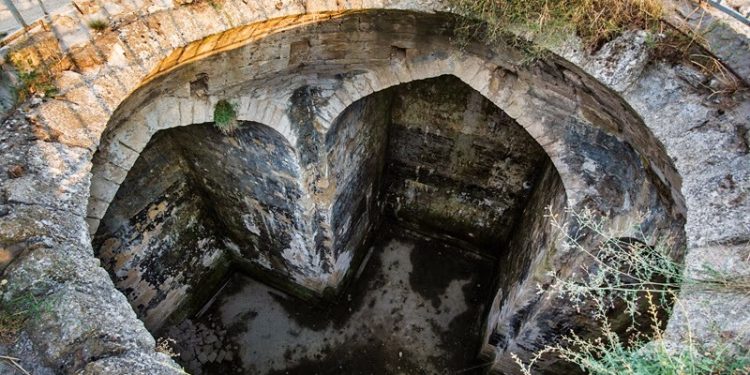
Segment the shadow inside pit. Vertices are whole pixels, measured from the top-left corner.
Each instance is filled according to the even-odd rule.
[[[220,291],[198,315],[166,329],[164,335],[177,340],[178,361],[192,374],[477,374],[487,366],[477,360],[482,324],[492,292],[491,288],[495,261],[393,225],[384,225],[376,236],[371,257],[361,274],[335,304],[311,305],[235,272]]]

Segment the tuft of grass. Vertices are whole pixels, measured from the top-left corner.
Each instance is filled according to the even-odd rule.
[[[232,134],[236,130],[238,126],[236,110],[232,104],[225,100],[221,100],[216,103],[214,110],[214,124],[223,134]]]
[[[45,97],[53,97],[58,94],[58,90],[49,74],[42,73],[36,70],[30,70],[26,71],[19,71],[19,79],[21,84],[16,87],[17,102],[22,102],[34,95],[39,95]]]
[[[571,302],[577,307],[588,306],[599,328],[599,337],[582,337],[572,332],[560,342],[551,344],[536,353],[527,364],[517,356],[512,355],[524,375],[531,375],[534,364],[552,355],[577,365],[586,373],[614,375],[625,374],[639,375],[750,374],[750,353],[729,340],[708,348],[692,341],[680,348],[668,348],[664,340],[664,333],[669,314],[675,306],[680,306],[678,290],[687,286],[746,293],[750,292],[750,281],[745,277],[736,277],[706,266],[698,277],[685,276],[683,266],[674,260],[671,246],[665,243],[648,246],[649,240],[635,228],[639,238],[617,238],[607,231],[603,221],[588,211],[579,212],[569,211],[580,229],[592,234],[599,239],[599,245],[592,250],[570,235],[568,230],[551,215],[551,221],[563,236],[572,250],[580,252],[593,261],[593,267],[583,268],[577,278],[562,278],[550,272],[553,282],[547,287],[540,287],[540,291]],[[618,317],[624,313],[630,322],[623,331]]]
[[[8,344],[14,343],[18,336],[19,331],[23,328],[26,322],[31,319],[38,319],[42,314],[50,309],[52,305],[51,300],[39,297],[30,292],[25,292],[8,299],[4,298],[5,291],[3,289],[7,284],[7,280],[3,279],[0,283],[0,342]]]
[[[222,10],[223,6],[224,5],[220,2],[212,0],[209,0],[208,2],[217,12]]]
[[[108,23],[106,20],[102,19],[93,19],[89,21],[88,22],[88,27],[92,29],[98,31],[103,31],[108,28]]]
[[[587,47],[596,49],[626,30],[633,29],[655,30],[661,25],[662,5],[660,0],[481,0],[449,0],[455,12],[474,21],[467,22],[461,27],[463,35],[481,36],[490,43],[504,37],[511,30],[519,31],[536,41],[553,42],[565,34],[576,33]]]
[[[661,0],[448,0],[454,12],[463,16],[456,30],[457,38],[460,44],[476,39],[492,44],[502,39],[513,42],[526,56],[521,63],[528,64],[546,57],[553,48],[562,45],[570,35],[576,34],[590,53],[628,30],[645,30],[649,32],[647,43],[653,61],[691,64],[707,77],[699,85],[709,93],[708,98],[721,106],[730,107],[736,102],[730,97],[739,92],[747,91],[747,85],[722,63],[703,48],[706,44],[700,32],[689,30],[683,33],[662,20],[663,7]]]

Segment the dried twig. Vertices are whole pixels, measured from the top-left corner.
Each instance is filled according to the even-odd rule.
[[[27,375],[32,375],[22,367],[22,366],[17,362],[21,360],[18,358],[1,355],[0,354],[0,359],[4,360],[10,363],[16,368],[24,374]]]

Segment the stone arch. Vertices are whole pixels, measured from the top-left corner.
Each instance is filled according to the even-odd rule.
[[[225,135],[210,123],[186,125],[181,128],[168,128],[157,131],[142,150],[118,189],[102,219],[102,224],[93,239],[95,253],[150,331],[158,332],[169,318],[173,321],[192,313],[208,299],[214,290],[210,285],[222,279],[230,266],[258,268],[296,281],[315,275],[307,270],[311,261],[305,252],[304,235],[310,232],[308,223],[302,219],[304,188],[296,182],[301,173],[293,148],[281,133],[261,123],[241,121],[231,136]]]
[[[626,139],[645,157],[656,162],[648,164],[652,173],[662,184],[678,207],[679,215],[684,215],[684,199],[680,191],[681,181],[662,145],[623,99],[577,69],[563,62],[557,62],[571,70],[555,72],[566,75],[566,82],[580,85],[567,94],[550,88],[538,97],[531,91],[534,87],[528,80],[530,72],[519,73],[513,68],[505,68],[494,61],[482,59],[469,51],[461,55],[455,50],[449,50],[433,60],[419,55],[382,68],[362,72],[345,81],[329,98],[325,106],[320,109],[319,120],[321,124],[332,124],[348,106],[366,96],[403,83],[446,75],[454,75],[487,98],[517,121],[545,150],[563,177],[563,181],[574,202],[584,199],[577,191],[585,189],[585,184],[577,179],[579,174],[569,170],[562,158],[560,147],[561,140],[552,138],[548,130],[553,127],[556,116],[574,116]],[[603,111],[593,108],[598,105],[612,107]],[[597,99],[591,93],[602,95]],[[581,89],[589,93],[580,94]],[[622,116],[617,118],[614,113]]]
[[[222,26],[213,26],[202,29],[194,27],[181,35],[179,40],[161,41],[152,49],[155,53],[144,58],[128,55],[124,64],[120,55],[124,56],[131,46],[127,43],[118,51],[116,47],[112,51],[110,62],[99,61],[83,68],[96,70],[102,67],[103,74],[82,76],[69,71],[62,76],[62,88],[72,102],[54,100],[43,103],[33,111],[34,118],[49,129],[51,134],[57,133],[55,140],[64,145],[83,150],[95,148],[106,121],[110,118],[114,107],[125,112],[129,107],[125,99],[140,84],[158,80],[160,72],[175,72],[174,65],[185,51],[203,49],[206,54],[195,55],[202,59],[212,54],[212,47],[218,52],[229,50],[222,47],[241,45],[249,34],[261,35],[267,31],[259,32],[252,27],[242,27],[243,37],[234,29],[228,33],[223,31],[233,24],[251,23],[254,21],[245,19],[232,21],[222,22]],[[626,127],[619,131],[621,123],[617,121],[620,114],[627,117],[631,116],[628,103],[638,106],[636,102],[624,102],[602,85],[590,84],[596,80],[584,74],[580,74],[580,64],[555,58],[556,63],[567,69],[560,73],[573,84],[580,85],[586,94],[580,102],[579,110],[584,117],[593,118],[598,125],[618,130],[613,132],[615,138],[627,137],[644,159],[655,162],[648,164],[647,172],[659,180],[669,182],[663,184],[663,193],[670,196],[680,206],[681,202],[679,178],[662,148],[653,138],[650,131],[638,132],[644,128],[631,129]],[[501,53],[494,56],[477,54],[492,73],[487,77],[493,77],[505,70],[514,73],[514,63],[502,62],[498,55],[505,56]],[[291,14],[302,14],[305,10],[301,8],[274,11],[274,4],[252,3],[248,6],[264,10],[252,14],[260,19]],[[301,16],[296,19],[278,19],[261,27],[271,29],[276,26],[283,27],[294,27],[296,22],[325,19],[333,19],[342,15],[322,13],[310,16]],[[409,49],[402,46],[395,46],[393,53],[396,57],[403,56],[409,57]],[[519,102],[513,101],[507,104],[509,113],[515,108],[521,117],[525,115]],[[649,128],[655,131],[659,131],[654,124],[664,124],[651,115],[648,119]],[[613,113],[599,113],[596,109],[601,101],[608,102],[607,108]],[[128,33],[139,27],[149,29],[148,23],[138,21],[135,26],[128,25]],[[109,73],[113,73],[115,79],[125,83],[121,88],[107,82],[114,77],[105,77]],[[308,11],[326,10],[337,11],[332,5],[326,5],[319,8],[309,6]],[[669,149],[672,157],[682,156],[681,152],[672,145]],[[647,117],[648,107],[640,103],[639,112],[641,116]],[[702,179],[688,169],[689,174],[693,184]],[[701,210],[690,213],[693,218],[702,218],[704,214]],[[660,133],[659,140],[666,142],[671,135],[667,133]],[[176,14],[190,13],[195,18],[194,10],[176,10]],[[229,6],[244,9],[240,2],[231,2]],[[219,44],[222,37],[237,44]],[[478,87],[483,87],[484,83],[480,77],[475,75]],[[583,185],[571,184],[572,190],[581,190]],[[700,203],[696,203],[694,195],[694,200],[690,208],[701,208]],[[399,3],[395,7],[409,8],[409,4]],[[377,7],[384,5],[379,3],[361,5]],[[211,33],[223,33],[219,36],[203,37]],[[161,58],[168,56],[169,51],[177,51],[166,59]],[[346,7],[356,7],[362,4],[352,5],[347,2]],[[82,169],[87,169],[89,163],[83,163]],[[690,235],[700,239],[701,233]],[[546,133],[539,133],[539,138],[543,139]],[[160,71],[157,65],[162,66],[167,70]],[[222,16],[224,21],[231,16]],[[265,110],[263,117],[268,120]],[[694,232],[702,231],[693,227]],[[73,102],[77,107],[68,105]],[[708,119],[713,115],[705,114]],[[383,78],[389,73],[383,72]],[[582,195],[580,201],[586,201]],[[684,209],[677,209],[684,214]],[[487,82],[494,82],[495,78]],[[421,11],[425,9],[417,7]],[[134,48],[140,51],[144,49]]]
[[[280,19],[255,34],[252,28],[232,29],[176,50],[145,78],[141,87],[118,107],[111,119],[94,162],[89,220],[93,228],[117,189],[117,176],[100,177],[99,173],[122,172],[132,162],[155,129],[210,120],[212,106],[222,97],[239,106],[240,116],[262,120],[283,134],[302,158],[311,134],[322,136],[350,105],[371,94],[406,82],[452,74],[483,95],[520,124],[548,154],[561,178],[569,207],[579,208],[592,205],[617,221],[631,220],[638,211],[652,204],[660,207],[650,219],[651,230],[682,238],[680,221],[685,219],[679,178],[663,148],[638,117],[620,97],[572,65],[558,57],[530,66],[523,65],[518,51],[511,46],[500,44],[489,50],[474,44],[460,53],[444,34],[431,32],[428,26],[447,21],[442,16],[396,12],[381,12],[377,16],[394,22],[396,26],[380,23],[381,28],[406,27],[404,19],[421,21],[402,36],[381,37],[362,42],[362,49],[343,61],[326,62],[332,53],[324,38],[342,34],[341,27],[363,28],[366,12],[355,17],[332,16],[324,22],[305,16],[301,20]],[[303,162],[303,184],[311,194],[307,207],[318,226],[311,249],[316,265],[326,275],[321,280],[305,280],[319,290],[336,285],[343,277],[336,254],[327,254],[317,246],[332,239],[326,187],[331,186],[326,169],[314,167],[313,162]],[[526,272],[530,275],[499,295],[495,321],[521,319],[533,327],[534,322],[525,320],[530,308],[543,313],[554,310],[554,306],[529,306],[536,272]],[[515,342],[511,335],[520,335],[521,325],[511,333],[488,322],[487,344],[493,348],[499,345],[532,348],[540,345],[540,340],[528,345]],[[599,181],[614,165],[616,152],[624,153],[628,170],[643,186],[628,185],[622,181]],[[209,81],[207,99],[192,90],[191,83],[207,71],[215,72]],[[319,33],[305,38],[287,32],[294,27],[313,28]],[[318,79],[308,91],[315,93],[296,102],[295,95],[313,79]],[[595,144],[585,157],[576,146]],[[610,201],[616,195],[628,196],[622,201]],[[525,261],[541,268],[541,260]],[[360,31],[377,36],[380,30]],[[504,300],[516,300],[518,305],[508,305]],[[619,147],[617,151],[606,150],[609,145]],[[423,38],[424,46],[416,44],[417,38]],[[340,67],[347,67],[344,73],[336,72]]]
[[[628,142],[618,137],[604,135],[613,129],[585,123],[582,128],[601,134],[588,140],[573,140],[550,131],[555,116],[576,117],[579,113],[578,105],[567,103],[553,93],[530,95],[528,91],[533,87],[533,83],[521,82],[515,72],[503,71],[499,79],[492,75],[498,71],[498,67],[486,68],[487,63],[480,65],[478,71],[461,77],[453,69],[440,70],[441,62],[432,61],[416,74],[398,72],[415,67],[390,66],[393,76],[401,75],[399,79],[381,85],[383,78],[372,72],[363,73],[345,82],[329,98],[326,108],[320,110],[320,122],[337,124],[352,106],[365,98],[401,84],[448,74],[458,78],[490,100],[499,108],[508,108],[508,114],[527,130],[552,160],[554,165],[545,175],[542,185],[550,187],[538,193],[529,214],[524,214],[521,222],[533,228],[523,234],[513,238],[511,245],[527,251],[530,255],[508,252],[500,263],[513,266],[501,267],[503,272],[513,276],[502,280],[492,309],[487,316],[482,353],[496,362],[493,370],[514,373],[510,352],[527,358],[534,352],[528,348],[541,349],[548,338],[556,336],[541,319],[568,315],[572,312],[546,304],[538,297],[537,285],[544,284],[544,273],[550,262],[560,269],[571,269],[585,260],[567,258],[555,249],[564,246],[560,235],[545,216],[547,206],[551,206],[552,214],[558,215],[558,219],[575,226],[575,221],[564,212],[566,207],[600,209],[613,216],[612,228],[636,218],[639,211],[666,203],[655,217],[645,220],[660,222],[647,229],[673,238],[677,241],[683,241],[681,201],[674,202],[662,186],[668,186],[662,174],[643,172],[637,177],[638,181],[654,181],[652,197],[643,201],[636,189],[633,203],[624,203],[627,207],[614,210],[605,194],[606,187],[599,186],[582,170],[583,164],[571,160],[571,149],[602,141],[598,152],[612,153],[609,158],[595,160],[599,168],[642,169],[642,159]],[[544,105],[551,97],[567,104],[560,109]],[[631,115],[637,129],[644,129],[637,116]],[[658,196],[667,200],[660,203],[654,203],[653,199]],[[327,129],[327,136],[336,131],[336,126]],[[599,171],[598,178],[606,178],[607,172]],[[337,186],[337,181],[327,181],[326,185]],[[551,369],[560,364],[544,364]],[[503,88],[502,82],[508,82],[511,87]],[[656,142],[647,137],[645,142]],[[681,256],[676,249],[675,256]]]
[[[209,122],[213,120],[213,108],[220,99],[215,97],[204,98],[188,97],[159,97],[132,115],[103,135],[98,152],[94,155],[92,168],[91,191],[87,213],[87,219],[91,235],[95,233],[120,184],[124,181],[127,172],[135,162],[139,154],[158,131],[184,126]],[[237,109],[237,120],[275,125],[268,126],[277,131],[293,145],[296,140],[289,130],[289,121],[283,111],[274,104],[245,97],[240,97],[232,100]]]
[[[648,166],[683,212],[684,205],[680,190],[680,180],[663,148],[640,119],[621,98],[569,63],[559,58],[554,59],[559,68],[557,74],[568,74],[564,81],[578,88],[573,99],[551,89],[544,92],[549,98],[535,98],[528,92],[533,86],[528,83],[529,72],[519,68],[518,52],[506,45],[496,46],[493,57],[479,51],[476,45],[463,52],[448,44],[433,40],[427,45],[438,50],[427,53],[426,48],[404,48],[393,45],[388,53],[389,63],[373,67],[367,67],[341,79],[340,86],[325,98],[328,102],[319,108],[316,114],[319,126],[327,128],[347,105],[371,93],[400,83],[447,74],[455,75],[491,100],[522,124],[545,148],[565,178],[567,188],[572,193],[583,188],[583,184],[574,181],[576,173],[565,173],[565,166],[557,160],[556,141],[545,132],[553,124],[551,119],[529,110],[529,103],[549,101],[561,108],[560,116],[573,113],[586,123],[590,117],[602,127],[613,131],[618,137],[624,136],[651,161]],[[275,20],[261,26],[251,25],[217,34],[176,49],[155,68],[145,76],[138,90],[131,97],[153,95],[150,88],[175,79],[167,77],[193,63],[207,59],[223,52],[237,51],[270,36],[282,34],[291,29],[330,22],[337,23],[346,18],[346,14],[322,13]],[[192,109],[198,120],[210,118],[212,105],[219,98],[211,97],[204,101],[178,99],[161,104],[148,119],[136,119],[138,131],[128,130],[126,126],[118,136],[134,144],[143,143],[143,139],[131,139],[133,134],[146,139],[148,127],[173,126],[153,117],[155,113],[169,114],[168,117],[178,119]],[[263,95],[273,104],[263,104],[244,95],[233,99],[239,106],[241,116],[246,114],[248,120],[258,120],[276,127],[292,141],[296,140],[285,113],[286,96],[270,97],[267,90]],[[283,71],[295,62],[292,49],[285,51],[278,51],[280,58],[274,58],[259,66],[265,72]],[[142,100],[130,100],[120,104],[111,118],[116,118],[135,109]],[[116,144],[127,144],[119,141],[115,143],[113,155],[122,150],[124,165],[132,156],[125,148],[136,151],[138,147],[120,147]],[[228,70],[223,80],[244,79]],[[102,138],[104,150],[111,141],[108,130]],[[93,208],[103,206],[99,203],[90,209],[92,219],[101,211]],[[511,57],[504,62],[496,56],[505,53]],[[402,17],[413,17],[412,13],[395,11]],[[190,90],[183,85],[174,88],[175,92]],[[177,73],[181,80],[187,80],[183,73]],[[606,112],[599,111],[595,107],[607,107]],[[109,129],[119,121],[110,121]],[[106,202],[105,196],[97,202]]]

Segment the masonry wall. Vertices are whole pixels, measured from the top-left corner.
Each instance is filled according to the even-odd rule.
[[[298,183],[299,172],[294,153],[283,137],[268,127],[255,123],[242,123],[234,133],[228,136],[223,134],[210,124],[192,125],[173,133],[174,141],[182,150],[197,188],[206,198],[210,212],[222,226],[223,239],[236,260],[267,271],[273,270],[286,279],[304,273],[303,266],[291,258],[290,252],[306,251],[306,227],[299,201],[302,191]]]
[[[387,91],[367,97],[355,103],[344,112],[329,131],[326,138],[327,162],[332,188],[331,227],[334,235],[333,252],[337,260],[337,270],[355,270],[366,250],[365,246],[380,223],[383,209],[382,196],[383,171],[385,159],[392,98],[392,94]],[[339,278],[345,276],[340,273]]]
[[[441,236],[454,238],[485,250],[488,255],[496,256],[506,246],[516,220],[520,215],[541,171],[549,162],[543,150],[529,134],[512,119],[480,94],[452,75],[406,84],[396,88],[388,149],[385,183],[386,205],[389,215],[406,225]]]
[[[103,265],[109,272],[119,290],[125,294],[136,312],[149,330],[156,333],[169,319],[180,320],[180,317],[195,311],[214,290],[228,268],[228,258],[221,243],[215,235],[216,229],[212,219],[206,213],[206,207],[202,195],[194,189],[186,168],[187,164],[168,136],[159,133],[136,163],[118,192],[118,198],[110,208],[94,241],[94,248]]]
[[[507,249],[499,256],[496,284],[497,292],[488,315],[483,342],[489,344],[482,348],[482,355],[492,357],[497,349],[505,350],[509,342],[517,333],[519,326],[528,316],[524,314],[524,307],[538,297],[533,289],[524,289],[522,285],[534,267],[551,261],[548,257],[554,252],[549,250],[556,245],[556,241],[561,234],[553,225],[551,215],[555,215],[559,223],[565,223],[565,213],[566,197],[564,187],[556,169],[549,162],[535,184],[535,188],[518,221],[514,223],[513,230]],[[514,315],[514,319],[500,320],[499,315],[509,311],[521,311]]]

